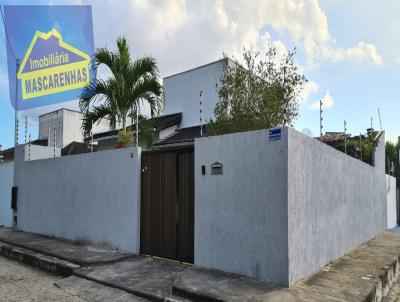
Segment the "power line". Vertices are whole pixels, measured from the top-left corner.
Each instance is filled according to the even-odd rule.
[[[1,14],[4,27],[5,37],[6,35],[6,40],[8,43],[11,50],[11,52],[14,58],[17,59],[17,58],[12,47],[12,45],[10,41],[7,29],[5,22],[4,13],[3,15],[3,10],[2,6],[0,6],[0,10]]]

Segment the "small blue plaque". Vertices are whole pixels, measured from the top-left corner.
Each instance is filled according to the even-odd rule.
[[[281,128],[273,128],[275,129],[270,129],[269,132],[269,141],[273,141],[280,140],[281,138]]]

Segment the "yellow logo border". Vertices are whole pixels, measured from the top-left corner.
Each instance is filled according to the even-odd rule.
[[[17,74],[18,79],[21,79],[23,75],[25,75],[29,73],[29,72],[25,73],[21,73],[24,68],[26,64],[36,42],[38,38],[40,38],[44,40],[48,40],[51,36],[56,36],[59,40],[59,46],[72,52],[82,57],[83,57],[84,61],[90,61],[90,56],[76,48],[62,41],[62,36],[54,27],[52,30],[47,33],[39,32],[41,31],[36,31],[34,37],[31,42],[24,57]],[[52,67],[48,68],[45,69],[47,69],[54,68]]]

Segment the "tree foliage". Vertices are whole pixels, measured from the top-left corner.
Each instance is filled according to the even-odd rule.
[[[224,72],[218,88],[218,92],[220,99],[215,108],[215,120],[211,120],[207,127],[209,134],[213,135],[269,128],[292,123],[298,115],[298,101],[306,79],[294,62],[295,50],[289,52],[280,58],[275,47],[271,47],[263,54],[250,49],[244,49],[243,56],[243,65],[231,62],[224,54],[225,60]]]
[[[378,133],[376,130],[371,132],[367,134],[349,138],[347,141],[347,154],[359,159],[369,164],[373,164],[373,161],[377,145],[378,145],[378,138],[377,140]]]
[[[143,120],[145,118],[139,114],[140,106],[145,104],[149,105],[152,117],[158,114],[163,105],[162,92],[162,87],[159,81],[159,70],[155,59],[151,57],[145,57],[132,61],[126,38],[122,37],[117,39],[117,52],[112,52],[105,48],[97,49],[93,60],[96,68],[101,65],[105,65],[110,69],[112,76],[106,80],[98,79],[91,85],[85,88],[82,93],[80,100],[80,108],[84,115],[82,127],[85,135],[89,135],[93,125],[106,118],[109,121],[110,129],[114,129],[119,125],[123,126],[119,135],[120,141],[120,145],[125,146],[129,145],[133,140],[132,132],[127,131],[127,119],[136,120],[137,112],[139,117]],[[139,123],[140,131],[148,133],[148,129],[145,129],[146,123]]]
[[[395,144],[389,141],[387,141],[385,147],[386,168],[386,173],[389,174],[393,175],[397,177],[400,177],[400,165],[399,161],[400,143]]]

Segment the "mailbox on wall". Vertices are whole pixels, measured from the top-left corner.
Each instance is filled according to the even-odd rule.
[[[211,175],[222,175],[223,173],[223,165],[219,162],[214,162],[211,166]]]

